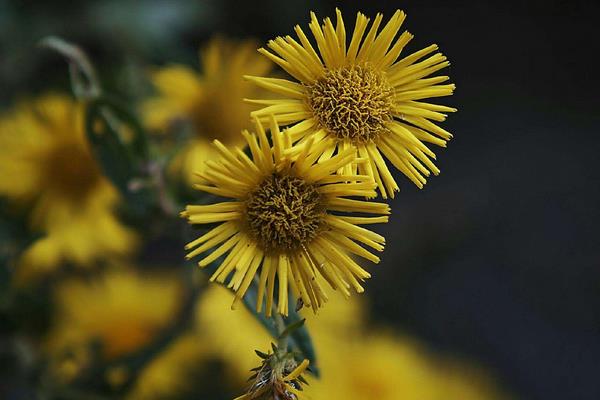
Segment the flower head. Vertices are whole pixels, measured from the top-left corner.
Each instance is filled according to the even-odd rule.
[[[248,115],[252,108],[243,102],[244,97],[259,95],[260,90],[242,78],[245,73],[258,74],[267,74],[271,69],[270,63],[255,52],[255,44],[251,41],[235,42],[216,37],[200,52],[201,71],[197,72],[187,66],[179,65],[169,66],[158,70],[152,74],[152,80],[159,93],[144,104],[144,116],[149,127],[161,133],[169,132],[174,125],[186,122],[191,132],[191,141],[176,157],[171,167],[172,171],[182,175],[190,183],[195,177],[194,172],[203,169],[205,160],[210,159],[212,154],[210,143],[215,138],[228,145],[243,145],[244,141],[239,134],[242,129],[249,128],[251,123]]]
[[[304,359],[300,364],[296,361],[292,353],[282,351],[273,344],[273,352],[268,354],[255,351],[262,359],[261,365],[253,370],[256,373],[249,379],[253,382],[247,393],[234,399],[236,400],[297,400],[305,398],[302,394],[302,384],[306,382],[302,375],[308,367],[310,360]]]
[[[208,161],[206,169],[198,175],[205,181],[194,186],[200,190],[234,200],[208,205],[189,205],[182,214],[191,224],[220,224],[187,245],[189,259],[214,248],[218,247],[199,262],[199,266],[206,266],[227,254],[210,280],[223,283],[232,272],[229,286],[237,292],[236,301],[243,297],[255,276],[259,275],[258,286],[257,311],[261,310],[266,296],[266,313],[270,316],[276,279],[278,279],[278,312],[288,314],[288,285],[302,299],[304,304],[316,310],[328,299],[322,286],[324,280],[333,288],[348,296],[352,286],[358,293],[363,291],[360,281],[370,277],[369,273],[359,266],[349,254],[357,255],[377,263],[379,258],[356,242],[362,243],[379,251],[383,250],[385,238],[358,225],[387,222],[390,209],[386,204],[346,198],[350,196],[373,197],[375,185],[370,177],[356,174],[336,175],[335,171],[362,160],[356,158],[354,149],[349,148],[326,160],[318,161],[324,149],[332,145],[332,139],[326,139],[317,143],[310,139],[293,162],[287,154],[291,149],[291,139],[285,132],[281,133],[273,118],[271,124],[272,148],[260,122],[256,121],[257,135],[243,132],[248,143],[252,159],[238,148],[229,149],[216,140],[215,147],[222,157],[219,161]],[[336,212],[346,213],[377,214],[373,216],[337,215]]]
[[[369,18],[358,12],[354,30],[348,45],[346,35],[346,29],[341,14],[338,9],[336,27],[328,17],[321,26],[312,12],[310,28],[316,40],[318,53],[301,28],[294,27],[300,42],[290,36],[280,37],[268,42],[269,51],[261,47],[259,51],[286,71],[295,81],[254,76],[246,77],[260,86],[285,98],[248,100],[265,107],[251,113],[264,121],[273,113],[278,123],[289,126],[289,132],[296,145],[296,152],[300,152],[309,138],[318,141],[324,138],[333,138],[332,145],[324,150],[326,158],[351,146],[356,148],[360,156],[368,160],[367,164],[355,166],[359,172],[373,177],[383,197],[393,196],[398,187],[386,164],[385,158],[421,189],[431,172],[438,174],[439,170],[432,162],[436,155],[422,142],[432,143],[444,147],[452,135],[432,122],[444,121],[448,112],[455,112],[454,108],[428,103],[424,99],[452,95],[454,84],[443,84],[449,76],[429,76],[449,65],[444,55],[437,53],[438,45],[433,45],[399,59],[401,52],[413,36],[406,31],[397,36],[405,17],[404,11],[397,11],[383,28],[378,32],[384,17],[379,13],[368,30]],[[352,169],[346,168],[340,172],[346,175]]]
[[[52,353],[59,353],[68,348],[85,348],[96,341],[101,344],[101,355],[103,359],[109,360],[137,350],[149,344],[163,328],[167,326],[180,305],[181,299],[181,286],[179,281],[170,275],[157,275],[147,272],[142,276],[133,271],[122,268],[118,270],[110,270],[95,280],[70,279],[58,286],[55,291],[55,302],[57,306],[53,330],[49,336],[48,347]]]
[[[83,106],[62,95],[47,95],[30,102],[21,104],[0,119],[0,185],[0,195],[5,196],[16,205],[31,206],[30,223],[33,230],[42,234],[25,252],[16,274],[19,280],[27,280],[38,273],[50,270],[63,262],[69,262],[79,266],[88,266],[100,259],[109,256],[122,256],[131,251],[136,241],[135,235],[116,219],[114,211],[119,199],[117,191],[102,174],[92,155],[84,134],[83,119]]]

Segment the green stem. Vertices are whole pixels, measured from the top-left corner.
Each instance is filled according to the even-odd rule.
[[[287,335],[283,336],[286,326],[281,314],[280,315],[275,308],[273,311],[273,319],[274,317],[276,328],[277,326],[278,340],[277,346],[282,355],[288,352],[288,339]]]

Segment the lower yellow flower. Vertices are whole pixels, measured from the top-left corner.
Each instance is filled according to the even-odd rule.
[[[91,153],[85,138],[83,123],[83,106],[62,95],[47,95],[31,102],[20,104],[0,119],[0,195],[7,197],[18,206],[25,204],[31,206],[30,221],[32,229],[44,235],[25,251],[16,279],[26,280],[40,272],[51,270],[64,261],[80,266],[88,266],[104,257],[125,255],[135,246],[136,236],[118,221],[114,213],[114,209],[119,199],[117,191],[102,174]]]
[[[190,183],[195,179],[194,172],[204,168],[204,161],[211,159],[212,153],[210,143],[212,139],[218,139],[228,145],[243,145],[244,141],[239,132],[243,129],[250,128],[250,120],[248,116],[251,110],[251,106],[243,102],[243,98],[256,95],[262,91],[243,79],[243,75],[248,73],[259,74],[268,74],[272,67],[269,62],[256,53],[256,46],[252,41],[236,42],[215,37],[201,52],[201,72],[182,65],[173,65],[158,70],[152,74],[152,81],[158,92],[157,96],[150,99],[143,105],[143,112],[147,124],[151,129],[163,133],[169,131],[172,126],[183,121],[187,122],[191,131],[191,140],[175,158],[171,167],[172,172],[180,174]]]
[[[348,149],[323,162],[317,162],[323,148],[331,144],[327,140],[307,144],[304,151],[293,161],[285,155],[292,145],[289,136],[280,132],[272,119],[271,132],[273,144],[272,149],[261,124],[257,121],[257,136],[243,131],[252,155],[252,160],[238,148],[231,150],[215,140],[215,145],[222,157],[220,161],[208,161],[206,170],[198,175],[205,181],[194,186],[203,191],[235,200],[209,205],[189,205],[182,214],[192,224],[221,223],[186,246],[188,259],[218,247],[198,263],[202,267],[210,264],[223,255],[228,254],[210,279],[222,283],[233,273],[228,285],[237,292],[236,301],[242,298],[256,275],[260,275],[258,282],[257,310],[261,312],[265,296],[267,316],[271,313],[275,284],[278,279],[278,294],[277,311],[282,314],[288,314],[288,285],[305,303],[316,311],[327,299],[323,286],[323,279],[333,288],[348,296],[352,287],[358,292],[364,291],[360,281],[370,277],[369,273],[359,266],[349,254],[354,254],[377,263],[379,258],[356,242],[383,252],[385,238],[359,225],[388,222],[389,208],[386,204],[346,198],[350,196],[371,197],[375,195],[375,184],[370,177],[358,175],[336,175],[335,171],[357,160],[353,149]],[[371,214],[378,216],[359,216],[337,215],[332,212]]]

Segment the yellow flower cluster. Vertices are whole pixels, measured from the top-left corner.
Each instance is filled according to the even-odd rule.
[[[247,80],[282,97],[275,99],[251,99],[250,103],[264,106],[250,114],[255,122],[255,133],[243,132],[249,151],[215,141],[213,151],[217,156],[196,173],[198,180],[193,187],[229,200],[207,205],[189,205],[182,214],[192,224],[219,224],[186,246],[188,259],[207,252],[198,264],[203,267],[220,260],[210,280],[223,283],[229,278],[228,287],[237,292],[235,302],[241,299],[255,280],[258,288],[256,308],[270,316],[273,308],[287,316],[289,291],[315,312],[327,301],[326,285],[349,297],[351,290],[363,292],[362,282],[371,275],[354,260],[359,257],[378,263],[380,258],[364,247],[383,252],[385,238],[361,225],[387,222],[390,211],[386,204],[366,200],[380,195],[393,197],[398,187],[383,157],[422,188],[429,173],[440,173],[431,160],[436,156],[423,142],[444,146],[452,135],[432,122],[443,121],[454,108],[428,103],[422,99],[451,95],[454,89],[447,76],[429,76],[450,64],[434,45],[400,58],[401,53],[412,37],[408,32],[399,33],[406,14],[398,10],[379,31],[384,16],[378,14],[369,28],[370,19],[359,12],[349,43],[341,13],[338,9],[335,27],[328,17],[320,24],[313,13],[309,27],[315,39],[318,52],[298,25],[295,29],[299,42],[290,36],[279,37],[267,43],[272,52],[263,49],[258,50],[289,74],[295,81],[269,77],[247,76]],[[270,135],[263,127],[269,125]]]
[[[201,74],[183,66],[171,66],[151,73],[157,94],[141,107],[148,127],[167,136],[177,128],[187,131],[191,138],[170,164],[170,171],[195,188],[223,200],[187,206],[180,216],[205,230],[186,246],[188,260],[200,256],[199,267],[215,267],[209,280],[227,285],[236,295],[216,286],[204,293],[198,305],[195,328],[178,338],[140,373],[127,397],[132,400],[168,397],[185,386],[180,376],[213,358],[224,360],[228,382],[238,383],[256,361],[250,350],[269,347],[269,337],[250,314],[243,311],[234,318],[223,310],[224,303],[238,304],[255,285],[257,313],[289,315],[290,308],[308,306],[316,313],[329,300],[329,288],[347,297],[364,291],[364,281],[372,276],[357,260],[379,263],[386,239],[367,226],[389,222],[390,206],[372,199],[392,197],[399,188],[389,168],[390,163],[421,189],[430,173],[439,173],[427,143],[444,147],[452,135],[437,125],[455,108],[429,103],[425,99],[451,95],[454,89],[447,76],[432,76],[450,64],[434,45],[400,57],[412,34],[399,31],[406,15],[398,10],[385,25],[381,13],[372,21],[359,12],[352,34],[348,34],[339,9],[335,26],[328,17],[321,24],[313,13],[309,27],[314,37],[314,45],[299,26],[294,27],[297,37],[278,37],[254,55],[254,44],[215,39],[201,53]],[[138,238],[118,217],[119,195],[94,158],[84,130],[84,105],[62,95],[50,94],[19,105],[0,118],[0,195],[8,199],[12,208],[26,210],[30,229],[40,235],[24,252],[15,271],[17,282],[25,282],[65,264],[88,267],[107,261],[113,263],[94,280],[72,278],[56,286],[54,324],[44,346],[59,381],[73,380],[91,362],[110,362],[149,346],[171,323],[182,304],[180,280],[169,274],[136,273],[122,261],[135,250]],[[310,398],[381,399],[500,399],[487,379],[454,363],[439,361],[410,340],[385,333],[364,332],[360,303],[331,300],[332,305],[307,323],[315,335],[323,379],[303,386],[308,360],[300,362],[285,351],[266,356],[249,391],[238,399],[301,398],[300,386]],[[107,371],[106,381],[116,386],[127,379],[128,370],[117,367]],[[273,62],[291,76],[290,80],[269,76]],[[265,98],[268,90],[277,98]]]
[[[342,398],[350,400],[500,400],[509,398],[498,390],[494,382],[484,370],[457,359],[435,355],[412,338],[393,334],[384,329],[366,330],[365,305],[356,296],[349,301],[335,299],[317,316],[309,316],[307,323],[313,333],[321,379],[307,377],[309,385],[303,387],[305,396],[312,399]],[[179,287],[174,276],[108,271],[97,284],[78,280],[72,281],[57,289],[57,324],[46,347],[55,355],[80,345],[85,337],[89,343],[96,339],[106,349],[111,349],[112,358],[135,351],[145,344],[126,340],[143,331],[145,338],[154,339],[161,329],[166,327],[180,304]],[[225,365],[219,376],[224,391],[237,392],[247,388],[247,371],[256,366],[257,360],[253,349],[270,349],[270,336],[248,310],[222,312],[235,296],[222,287],[211,286],[199,299],[192,331],[181,336],[156,357],[141,373],[126,398],[130,400],[173,398],[198,383],[187,378],[191,373],[213,367],[216,359]],[[110,381],[119,374],[110,374],[105,378]],[[203,380],[201,387],[210,384]],[[82,366],[75,364],[71,369]]]

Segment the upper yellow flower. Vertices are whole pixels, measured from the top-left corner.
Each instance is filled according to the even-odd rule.
[[[47,95],[33,101],[21,104],[0,118],[0,195],[5,196],[18,205],[27,205],[31,207],[30,218],[31,228],[43,235],[26,250],[17,272],[17,279],[25,280],[39,272],[50,270],[62,262],[67,262],[83,266],[91,265],[97,260],[108,256],[123,255],[131,250],[136,241],[135,235],[120,223],[113,213],[119,197],[117,191],[102,174],[92,155],[84,134],[83,119],[83,106],[63,95]]]
[[[177,157],[171,167],[174,172],[181,173],[188,182],[193,181],[193,172],[204,169],[204,161],[211,158],[213,154],[210,144],[211,140],[217,139],[229,145],[241,145],[245,142],[239,133],[243,129],[250,127],[250,106],[243,102],[244,97],[255,96],[259,93],[256,87],[243,79],[244,74],[267,74],[271,68],[270,63],[255,52],[255,44],[251,41],[235,42],[215,38],[201,52],[201,72],[199,73],[186,66],[176,65],[164,68],[153,73],[152,80],[158,92],[157,96],[147,101],[144,106],[145,119],[149,127],[160,132],[167,132],[173,124],[183,121],[187,122],[192,134],[191,141]]]
[[[362,161],[355,158],[353,149],[348,149],[323,162],[317,162],[323,150],[332,145],[331,140],[309,141],[293,162],[286,154],[292,146],[289,135],[280,132],[273,119],[271,126],[272,149],[260,122],[256,125],[258,136],[243,132],[251,150],[252,159],[238,148],[231,150],[215,140],[216,149],[223,157],[217,162],[208,160],[206,170],[198,175],[206,181],[195,186],[200,190],[235,200],[209,205],[189,205],[182,214],[193,224],[221,223],[216,227],[187,245],[189,259],[214,247],[220,246],[198,263],[204,267],[229,252],[210,279],[222,283],[233,272],[229,285],[237,292],[236,301],[243,297],[260,268],[258,288],[257,311],[261,310],[266,290],[266,313],[270,316],[276,277],[278,277],[278,312],[288,314],[288,284],[305,303],[316,311],[327,299],[322,287],[323,278],[334,288],[349,296],[351,286],[358,292],[364,291],[359,281],[370,277],[369,273],[359,266],[349,254],[354,254],[378,263],[379,258],[359,245],[356,241],[382,252],[385,241],[383,237],[358,225],[387,222],[390,208],[385,204],[345,198],[349,196],[373,197],[375,185],[369,176],[352,174],[334,175],[335,171],[349,164]],[[379,214],[373,217],[336,215],[331,212]]]
[[[249,100],[265,107],[251,114],[264,120],[273,113],[278,123],[290,126],[289,131],[299,153],[310,136],[315,142],[325,138],[335,139],[332,145],[325,150],[323,158],[327,158],[350,147],[356,148],[360,157],[368,159],[369,163],[357,166],[359,173],[373,176],[383,197],[393,196],[398,187],[387,166],[383,156],[421,189],[431,172],[438,174],[439,170],[431,161],[436,155],[422,142],[427,142],[444,147],[452,135],[431,121],[444,121],[447,113],[457,109],[421,101],[428,98],[452,95],[455,85],[442,83],[448,80],[448,76],[429,76],[449,65],[444,55],[437,53],[438,45],[432,45],[398,60],[403,49],[413,36],[406,31],[396,37],[405,18],[405,12],[397,11],[378,34],[384,16],[378,14],[367,33],[369,18],[358,12],[354,31],[347,45],[346,30],[341,14],[338,9],[336,27],[328,17],[321,26],[312,12],[310,28],[315,38],[318,54],[300,27],[294,27],[300,42],[289,36],[276,38],[267,43],[272,53],[262,47],[259,51],[282,68],[297,81],[253,76],[246,77],[258,85],[284,97],[276,100]],[[353,168],[349,166],[341,172],[348,174]]]

